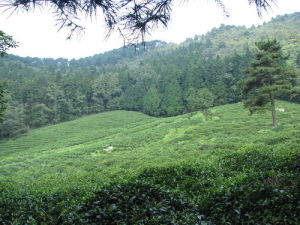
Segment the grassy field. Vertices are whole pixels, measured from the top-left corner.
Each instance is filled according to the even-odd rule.
[[[68,221],[76,224],[70,217],[70,205],[75,205],[95,195],[95,190],[103,190],[110,183],[119,182],[123,183],[133,179],[141,179],[154,186],[176,193],[183,193],[189,201],[206,204],[208,209],[211,195],[206,193],[223,193],[225,187],[233,187],[242,180],[250,178],[261,165],[255,163],[260,162],[264,164],[271,162],[281,168],[285,160],[299,156],[300,148],[300,105],[280,101],[276,107],[285,108],[285,112],[278,112],[279,125],[276,129],[271,127],[271,113],[264,113],[251,116],[243,107],[241,103],[217,107],[213,108],[213,118],[205,123],[203,116],[199,113],[192,116],[184,115],[167,118],[155,118],[137,112],[117,111],[88,116],[68,122],[33,130],[22,136],[0,142],[0,189],[4,194],[0,195],[0,210],[5,211],[4,205],[14,201],[9,199],[11,195],[20,196],[49,196],[56,192],[80,190],[77,198],[73,201],[72,196],[67,200],[59,200],[60,204],[66,201],[69,207],[60,206],[64,215],[58,216],[59,212],[51,214],[47,211],[47,216],[36,215],[23,220],[19,215],[12,216],[13,209],[7,213],[7,217],[0,218],[0,224],[57,224],[68,224],[67,219],[56,219],[68,217]],[[260,169],[268,174],[276,171],[276,180],[280,179],[278,173],[291,177],[296,176],[291,182],[298,178],[299,167],[298,163],[294,170],[287,175],[287,171],[266,168]],[[111,222],[98,223],[91,220],[85,220],[81,218],[77,224],[134,224],[131,220],[123,219],[123,223]],[[136,224],[172,224],[168,222],[142,222],[135,218]],[[199,171],[206,171],[211,169],[213,176],[203,177]],[[294,216],[295,223],[269,222],[269,224],[297,224],[299,217]],[[266,223],[245,223],[231,222],[230,224],[268,224]],[[298,205],[292,204],[295,208],[299,208],[299,199],[292,198]],[[191,221],[174,224],[196,224],[195,220]],[[245,160],[245,156],[250,153],[253,157]],[[212,213],[209,218],[217,224]],[[191,171],[187,175],[185,167]],[[258,152],[266,155],[260,156]],[[278,185],[283,184],[279,180]],[[186,217],[183,221],[189,221]]]

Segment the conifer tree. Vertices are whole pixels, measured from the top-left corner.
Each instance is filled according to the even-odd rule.
[[[288,57],[283,54],[281,44],[275,39],[273,40],[260,41],[254,44],[258,47],[258,51],[255,56],[255,59],[252,63],[250,68],[245,72],[250,76],[244,80],[243,85],[243,90],[245,94],[248,94],[248,99],[244,103],[245,107],[249,109],[251,114],[257,111],[262,110],[271,110],[272,114],[272,126],[277,127],[277,122],[275,104],[275,100],[278,95],[284,93],[291,93],[292,89],[296,82],[296,75],[292,68],[285,63]]]

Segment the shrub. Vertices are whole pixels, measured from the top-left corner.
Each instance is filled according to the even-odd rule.
[[[232,185],[231,187],[227,188],[222,191],[211,196],[207,203],[203,205],[203,209],[208,218],[212,220],[214,224],[228,224],[267,225],[265,224],[295,225],[300,223],[299,210],[300,210],[299,199],[300,195],[298,189],[285,186],[285,181],[281,178],[271,177],[266,177],[263,179],[252,178],[243,180],[241,183]]]
[[[188,200],[186,196],[181,194],[168,191],[160,187],[156,187],[144,181],[138,180],[134,180],[126,183],[119,183],[111,184],[96,192],[93,197],[78,206],[76,211],[70,214],[68,220],[73,222],[71,224],[91,224],[120,225],[147,224],[151,225],[172,224],[199,224],[203,217],[199,211],[199,207],[193,202]]]

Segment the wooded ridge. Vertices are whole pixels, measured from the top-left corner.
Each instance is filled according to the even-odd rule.
[[[288,15],[280,16],[263,25],[249,28],[224,25],[213,29],[205,35],[195,36],[178,45],[159,41],[147,42],[145,46],[141,44],[136,47],[128,46],[101,54],[76,60],[58,59],[45,59],[8,55],[0,59],[0,82],[7,91],[6,95],[7,107],[4,117],[4,122],[0,126],[0,138],[10,137],[29,129],[57,123],[74,119],[84,115],[120,109],[138,111],[154,116],[172,116],[194,111],[190,100],[194,90],[209,91],[213,97],[212,106],[238,102],[244,99],[239,82],[245,78],[244,70],[249,66],[254,57],[256,41],[276,38],[281,44],[285,53],[290,55],[288,62],[299,70],[300,66],[300,12]],[[289,101],[289,96],[281,95],[277,98]],[[300,97],[295,97],[293,101],[300,102]]]

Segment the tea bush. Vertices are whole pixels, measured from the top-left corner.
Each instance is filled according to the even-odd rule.
[[[181,224],[201,224],[201,220],[204,224],[204,218],[200,211],[198,206],[195,202],[191,201],[184,195],[166,190],[160,187],[156,187],[142,180],[135,180],[137,179],[124,183],[116,183],[106,186],[94,193],[93,197],[82,203],[77,206],[77,211],[70,213],[68,220],[73,224],[95,224],[112,225],[116,224],[120,225],[143,224],[153,225],[168,224],[172,225]]]
[[[157,224],[172,224],[203,225],[207,224],[234,225],[276,225],[298,225],[300,216],[300,161],[299,136],[300,132],[299,105],[281,102],[284,107],[290,109],[278,116],[281,122],[278,128],[270,129],[269,114],[260,114],[249,117],[240,104],[221,106],[214,108],[215,119],[202,123],[197,115],[188,119],[186,115],[167,118],[155,118],[132,112],[109,112],[82,118],[77,120],[33,130],[25,135],[0,142],[0,225],[54,225],[105,224],[128,225]],[[109,146],[113,146],[113,151],[104,151]]]

